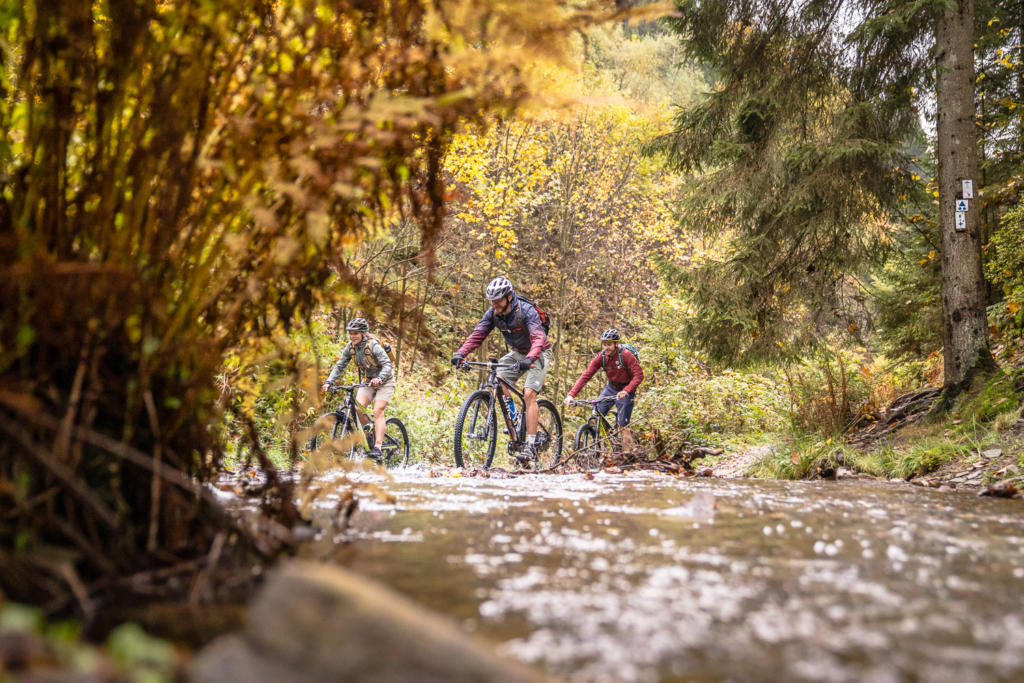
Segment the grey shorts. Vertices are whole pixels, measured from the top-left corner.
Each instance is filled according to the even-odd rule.
[[[540,394],[550,363],[552,351],[550,347],[542,352],[541,356],[534,362],[533,367],[525,372],[524,388],[529,388]],[[517,369],[503,369],[498,372],[499,376],[514,384],[524,373]],[[513,350],[501,357],[499,362],[504,363],[517,362],[526,358],[525,354]]]
[[[362,387],[357,390],[356,399],[359,403],[364,404],[362,399],[366,398],[366,405],[380,401],[389,402],[393,396],[396,388],[396,381],[393,377],[388,380],[379,386],[375,387],[370,386],[366,387]]]

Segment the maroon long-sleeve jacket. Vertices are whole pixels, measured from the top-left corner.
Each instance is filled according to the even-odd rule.
[[[624,390],[631,393],[637,388],[644,378],[643,370],[636,356],[629,349],[618,347],[607,357],[605,370],[608,381],[618,392]],[[603,351],[596,355],[570,391],[568,396],[575,397],[596,373],[601,368]],[[623,363],[619,363],[620,350]]]

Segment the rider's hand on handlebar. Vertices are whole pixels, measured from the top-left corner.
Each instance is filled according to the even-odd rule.
[[[331,391],[331,384],[327,383],[324,383],[321,389],[322,394],[323,393],[327,393]]]
[[[523,359],[518,362],[519,370],[521,372],[525,372],[533,366],[534,360],[528,357]]]
[[[573,397],[569,395],[566,395],[564,402],[567,407],[571,406],[573,402]]]
[[[380,385],[381,383],[381,379],[376,377],[372,379],[371,379],[369,383],[371,387],[372,386],[375,387]]]
[[[619,391],[616,395],[616,399],[620,399],[619,400],[623,399],[628,396],[628,392],[624,391]]]
[[[451,363],[454,367],[459,368],[463,366],[464,360],[464,355],[460,353],[455,353],[451,359]]]

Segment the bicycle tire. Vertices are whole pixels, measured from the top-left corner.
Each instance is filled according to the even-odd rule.
[[[576,462],[581,470],[590,470],[599,466],[600,462],[600,452],[597,442],[597,432],[595,427],[589,424],[583,424],[577,430],[574,438],[573,447]]]
[[[485,390],[477,390],[468,396],[460,410],[456,419],[453,443],[453,450],[455,462],[458,467],[481,465],[485,468],[490,468],[496,448],[497,428],[492,393]],[[485,449],[482,453],[466,449],[472,442],[483,442]],[[481,425],[484,431],[480,431]]]
[[[338,418],[336,413],[327,413],[317,420],[330,416],[334,417],[334,423],[329,438],[326,432],[322,431],[315,433],[310,439],[308,443],[308,447],[311,453],[316,451],[324,446],[329,440],[333,440],[338,437],[338,433],[342,420]]]
[[[560,461],[563,443],[562,426],[560,415],[554,403],[545,398],[538,398],[537,402],[538,408],[538,426],[537,437],[538,441],[536,467],[538,469],[545,469],[556,466]]]
[[[401,467],[408,464],[410,449],[410,443],[407,430],[403,423],[397,417],[388,417],[385,422],[385,432],[381,450],[382,454],[382,462],[386,468]]]

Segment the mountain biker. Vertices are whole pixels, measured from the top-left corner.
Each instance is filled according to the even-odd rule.
[[[367,380],[370,386],[358,388],[355,400],[365,409],[373,399],[373,415],[375,444],[368,454],[371,458],[380,459],[385,429],[385,410],[395,391],[396,382],[392,364],[382,344],[369,335],[369,324],[364,318],[358,317],[353,319],[345,326],[350,341],[344,348],[339,359],[322,387],[323,392],[329,391],[334,383],[341,377],[349,361],[354,358],[361,382]],[[361,423],[367,418],[357,410]]]
[[[485,294],[490,306],[472,332],[451,359],[451,364],[457,368],[462,367],[466,356],[481,345],[492,330],[496,327],[501,331],[510,351],[500,359],[500,363],[516,366],[499,370],[499,376],[513,384],[525,373],[524,394],[526,429],[526,444],[518,457],[525,462],[536,457],[536,436],[539,414],[536,398],[543,386],[551,355],[551,344],[544,330],[541,319],[535,307],[516,295],[512,284],[506,277],[500,276],[493,279],[486,289]],[[506,399],[511,399],[511,393],[502,385]]]
[[[628,349],[619,345],[620,335],[616,329],[612,328],[604,331],[601,336],[602,351],[595,356],[565,398],[565,404],[568,405],[603,365],[608,382],[597,400],[614,397],[617,410],[617,423],[622,440],[623,451],[628,452],[632,450],[632,438],[629,426],[636,390],[645,376],[636,356]],[[611,409],[611,400],[596,406],[603,416]]]

